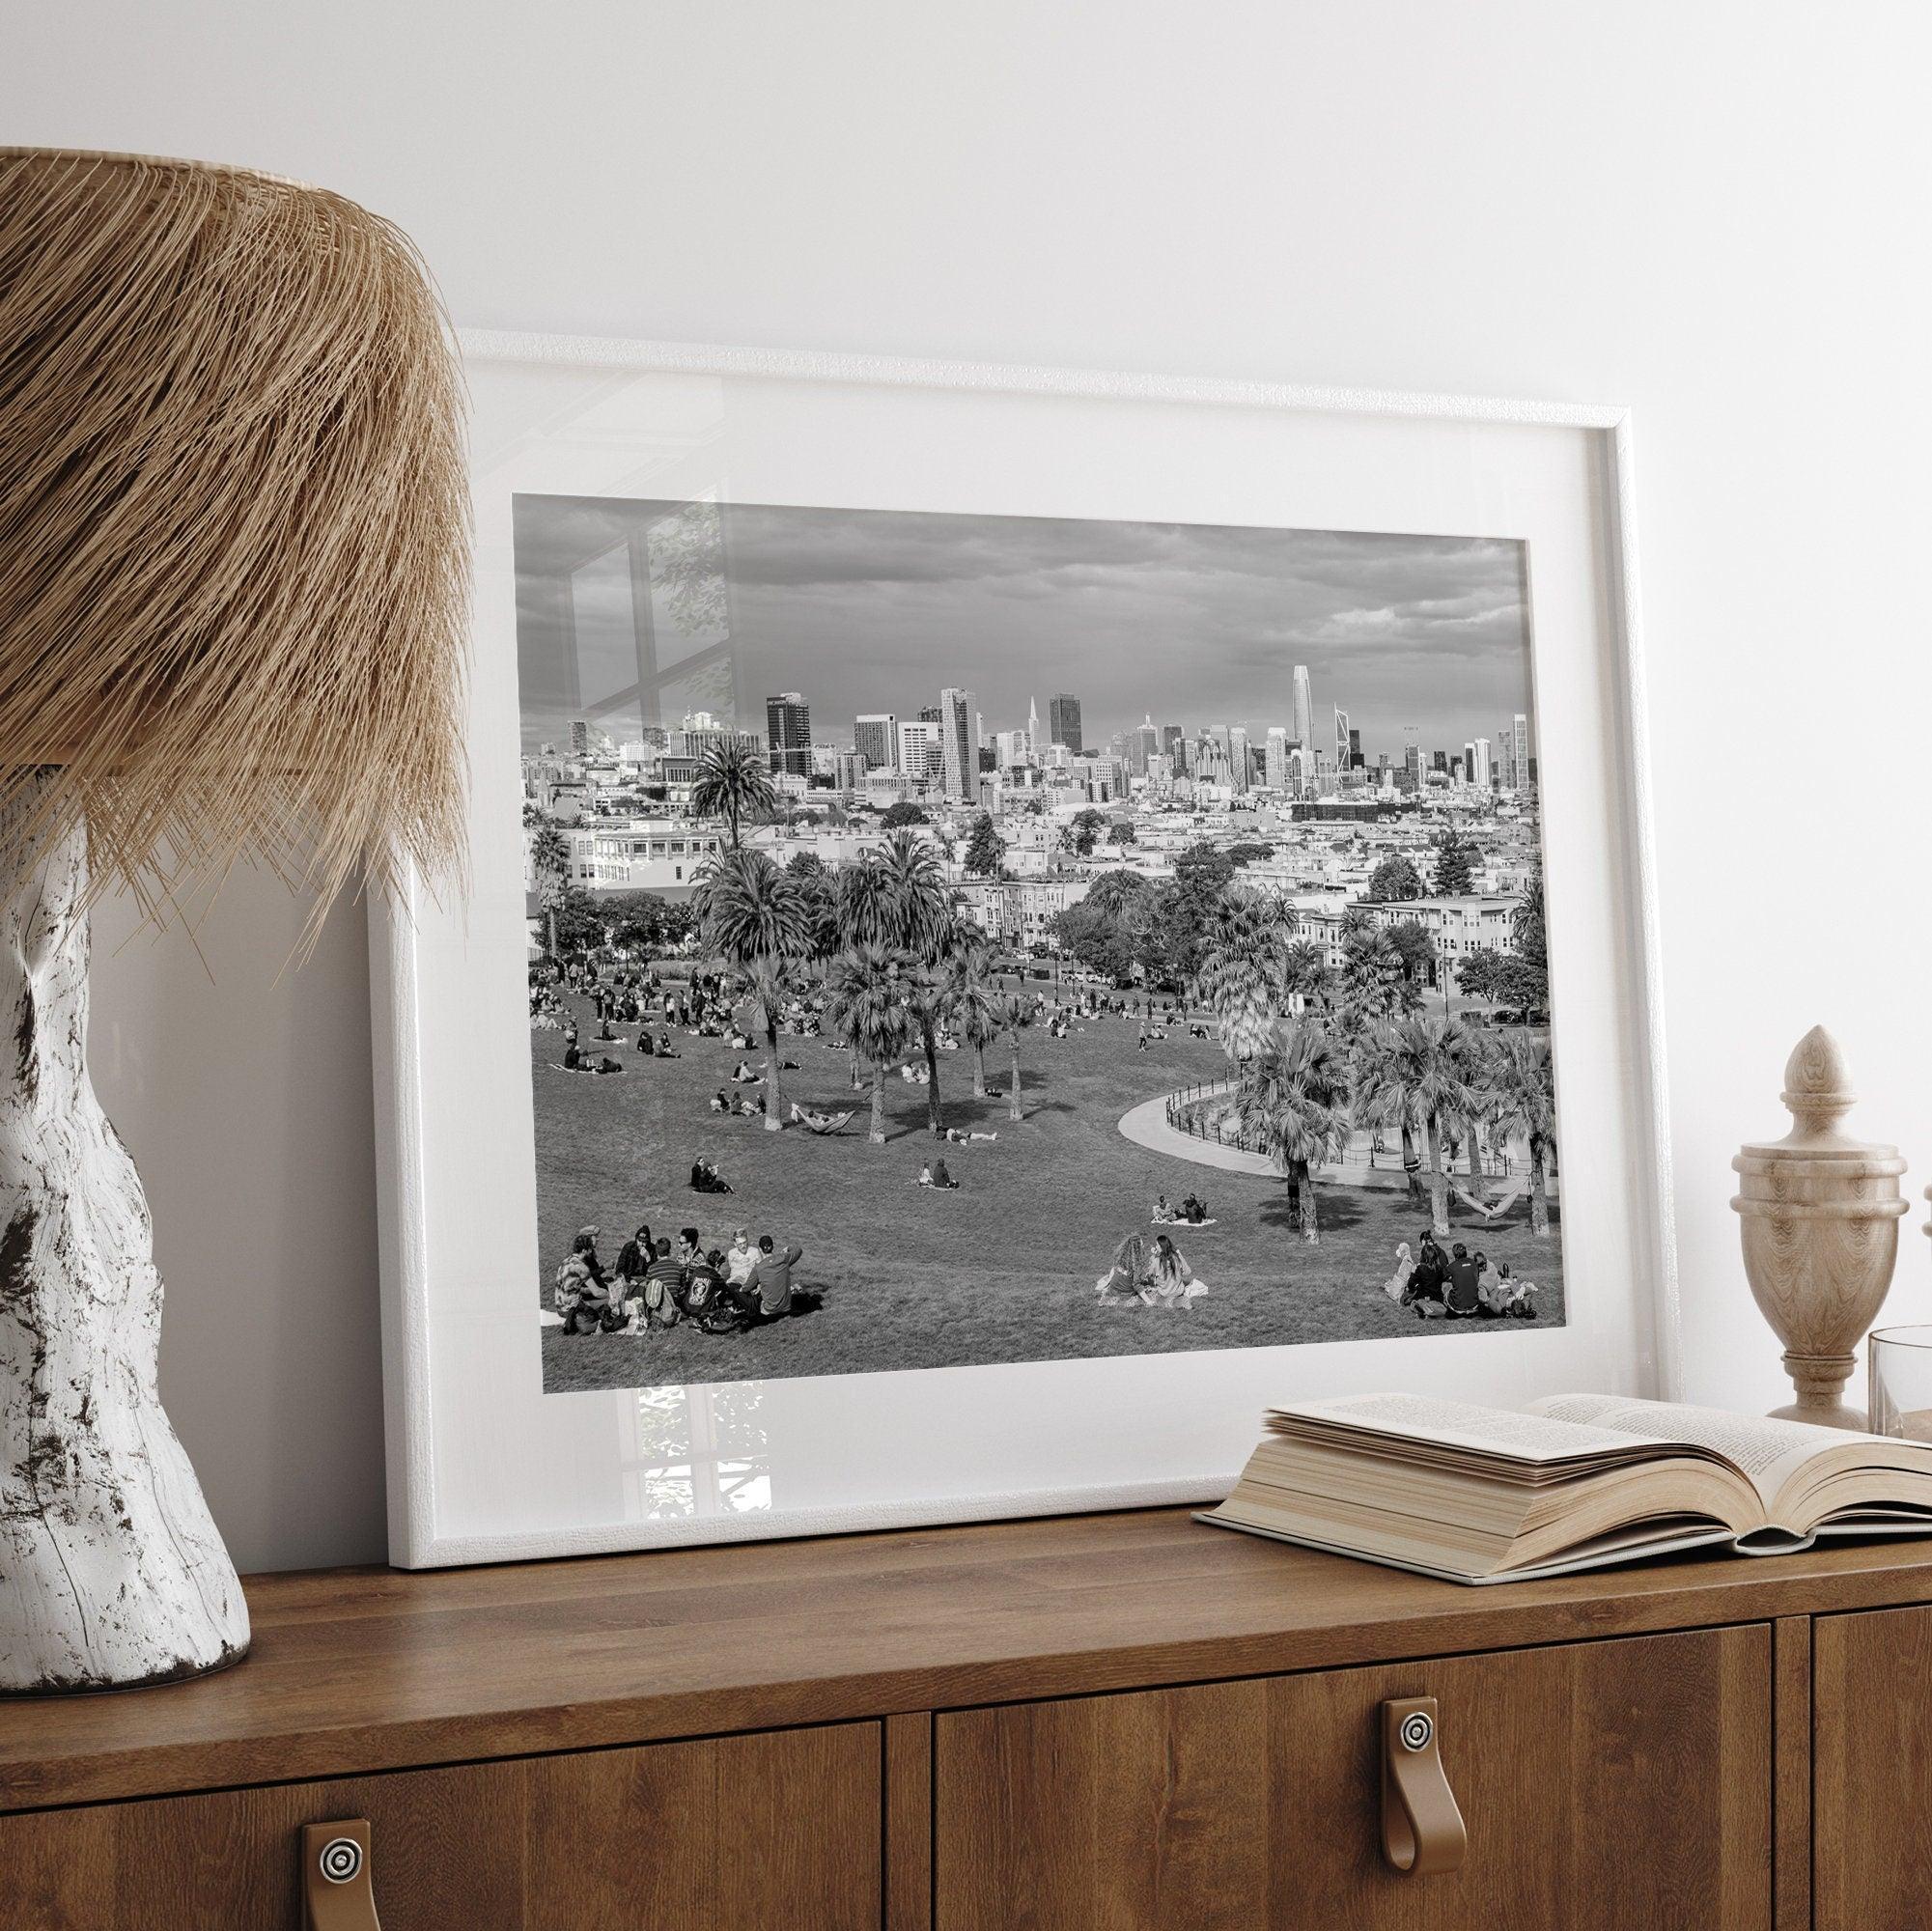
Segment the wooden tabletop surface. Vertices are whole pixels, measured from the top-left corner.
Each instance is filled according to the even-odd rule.
[[[1326,1666],[1932,1600],[1932,1540],[1849,1546],[1769,1559],[1687,1559],[1526,1584],[1470,1589],[1207,1527],[1174,1509],[412,1574],[376,1569],[268,1576],[249,1581],[255,1648],[238,1668],[186,1685],[89,1697],[0,1700],[0,1810]]]

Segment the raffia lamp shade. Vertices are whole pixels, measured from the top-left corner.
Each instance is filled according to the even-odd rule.
[[[0,1022],[13,1046],[0,1070],[0,1691],[94,1687],[197,1673],[243,1653],[248,1622],[234,1572],[154,1387],[160,1294],[138,1177],[95,1100],[84,1063],[89,902],[102,883],[121,884],[164,921],[238,860],[263,862],[315,892],[311,935],[333,895],[362,876],[461,879],[467,507],[461,383],[440,307],[413,247],[392,225],[331,193],[242,170],[132,156],[0,149]]]

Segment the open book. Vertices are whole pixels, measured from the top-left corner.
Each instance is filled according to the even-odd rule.
[[[1932,1444],[1662,1402],[1593,1394],[1555,1395],[1518,1413],[1402,1393],[1326,1400],[1269,1412],[1268,1432],[1227,1500],[1199,1520],[1473,1584],[1550,1576],[1713,1544],[1757,1555],[1806,1548],[1821,1535],[1932,1534]]]

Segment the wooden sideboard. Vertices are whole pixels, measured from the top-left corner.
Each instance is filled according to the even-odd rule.
[[[19,1931],[295,1931],[303,1924],[301,1826],[364,1818],[383,1931],[1920,1931],[1932,1922],[1932,1542],[1837,1549],[1772,1561],[1689,1560],[1533,1584],[1469,1590],[1216,1531],[1162,1510],[419,1575],[368,1571],[261,1578],[250,1585],[257,1645],[243,1666],[187,1686],[83,1699],[0,1702],[0,1927]],[[1404,1876],[1382,1858],[1379,1708],[1397,1697],[1435,1697],[1441,1756],[1468,1828],[1459,1869]]]

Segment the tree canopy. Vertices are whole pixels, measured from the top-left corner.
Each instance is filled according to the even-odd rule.
[[[1466,895],[1474,891],[1474,868],[1481,858],[1480,850],[1472,843],[1464,840],[1452,827],[1439,833],[1432,841],[1434,862],[1432,886],[1434,894],[1440,896]]]
[[[887,807],[882,817],[881,823],[883,828],[891,830],[906,826],[928,824],[930,820],[922,806],[909,800],[899,800]]]
[[[1424,894],[1423,882],[1414,865],[1407,856],[1397,854],[1385,859],[1377,866],[1368,882],[1366,896],[1369,900],[1379,902],[1405,902],[1421,898]]]
[[[1006,845],[995,829],[990,813],[981,811],[973,825],[965,856],[965,868],[968,874],[988,878],[998,878],[1002,873]]]

